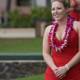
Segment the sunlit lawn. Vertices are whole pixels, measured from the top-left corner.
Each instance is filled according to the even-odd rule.
[[[12,53],[40,53],[42,49],[42,38],[33,38],[31,39],[0,39],[0,53],[6,53],[4,52],[9,53],[9,52]]]
[[[19,78],[15,80],[44,80],[44,75],[42,74],[40,75],[34,75],[29,77]]]

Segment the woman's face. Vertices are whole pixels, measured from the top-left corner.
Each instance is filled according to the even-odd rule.
[[[64,6],[63,3],[62,3],[58,1],[54,1],[53,3],[52,1],[52,8],[51,12],[52,10],[52,15],[53,19],[55,19],[57,21],[61,20],[64,16],[66,12],[64,11],[66,11]]]

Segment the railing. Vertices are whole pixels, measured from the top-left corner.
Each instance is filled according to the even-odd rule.
[[[9,79],[7,80],[11,79],[10,80],[14,78],[14,79],[20,77],[30,76],[34,74],[37,74],[44,73],[44,72],[46,65],[44,61],[42,56],[40,55],[27,55],[25,56],[0,56],[0,79],[6,79],[4,80]]]

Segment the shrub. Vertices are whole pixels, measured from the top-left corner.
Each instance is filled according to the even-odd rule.
[[[9,21],[10,27],[14,27],[18,28],[23,27],[32,27],[32,20],[31,15],[26,16],[20,15],[18,11],[16,9],[14,12],[10,12],[9,14],[9,18],[10,20]]]
[[[51,19],[51,13],[50,8],[46,7],[39,7],[35,8],[36,7],[32,8],[32,18],[35,20],[39,20],[50,21]]]
[[[18,28],[25,27],[35,27],[34,24],[37,23],[35,22],[39,20],[44,21],[42,20],[49,22],[50,22],[51,18],[51,15],[50,8],[36,7],[38,8],[32,8],[32,13],[29,15],[27,15],[23,16],[25,15],[20,15],[18,11],[16,10],[12,12],[9,12],[9,20],[10,18],[9,23],[10,27],[14,27]]]

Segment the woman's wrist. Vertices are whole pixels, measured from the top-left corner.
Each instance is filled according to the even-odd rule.
[[[67,72],[70,68],[68,64],[66,64],[65,67],[67,70]]]
[[[57,66],[54,66],[53,69],[53,71],[57,69]]]

